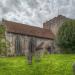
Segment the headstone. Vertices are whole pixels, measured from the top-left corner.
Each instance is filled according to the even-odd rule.
[[[72,66],[73,70],[73,75],[75,75],[75,61]]]
[[[28,58],[28,63],[31,64],[32,64],[32,57],[34,53],[35,47],[35,41],[34,37],[31,37],[29,42],[29,46],[28,49],[29,47]]]

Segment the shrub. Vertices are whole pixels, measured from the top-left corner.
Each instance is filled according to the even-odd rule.
[[[0,25],[0,55],[6,55],[7,52],[8,42],[6,39],[5,33],[5,29],[4,25]]]
[[[62,48],[64,52],[67,53],[75,53],[75,20],[67,20],[69,21],[65,21],[59,29],[57,35],[56,42],[57,46],[61,48],[61,50]]]

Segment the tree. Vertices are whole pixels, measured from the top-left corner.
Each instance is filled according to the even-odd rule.
[[[7,53],[7,48],[9,47],[8,43],[9,44],[7,40],[6,39],[5,33],[5,29],[4,25],[0,25],[0,55],[6,55]]]
[[[61,28],[60,26],[57,34],[56,43],[59,48],[63,50],[63,52],[68,53],[75,53],[75,20],[67,20],[69,21],[65,21],[62,25]]]

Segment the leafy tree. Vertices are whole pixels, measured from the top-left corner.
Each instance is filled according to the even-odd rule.
[[[60,50],[61,49],[66,53],[75,53],[75,20],[67,20],[69,21],[65,21],[59,29],[57,34],[56,43],[59,48],[60,46]]]
[[[5,34],[5,29],[4,25],[0,25],[0,55],[6,55],[7,54],[8,42],[6,39]]]

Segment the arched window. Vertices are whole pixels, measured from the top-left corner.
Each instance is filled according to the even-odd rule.
[[[15,41],[15,49],[16,55],[21,55],[22,53],[21,43],[20,36],[17,35]]]

